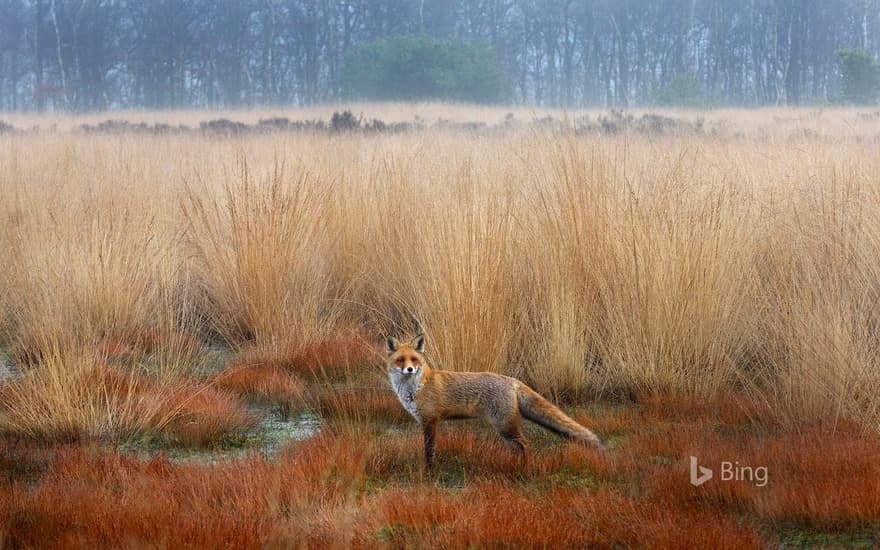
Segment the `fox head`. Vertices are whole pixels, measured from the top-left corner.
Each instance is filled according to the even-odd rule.
[[[393,337],[388,337],[386,341],[386,363],[390,374],[395,374],[403,376],[411,376],[421,374],[422,370],[427,366],[423,355],[425,342],[425,338],[424,334],[419,334],[410,341],[406,343],[402,343]]]

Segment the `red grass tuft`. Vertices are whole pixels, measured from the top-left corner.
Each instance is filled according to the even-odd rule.
[[[376,352],[362,335],[355,335],[347,337],[336,337],[311,344],[301,351],[291,359],[292,367],[299,371],[305,371],[319,374],[323,371],[334,371],[340,368],[369,364],[375,361]]]
[[[266,365],[281,368],[299,375],[307,375],[312,378],[331,379],[344,379],[361,376],[366,365],[374,364],[377,356],[376,350],[369,346],[361,336],[355,335],[348,337],[337,337],[306,345],[288,345],[256,346],[245,350],[232,360],[227,368],[232,369],[257,365]]]
[[[164,416],[168,421],[161,426],[161,432],[171,437],[180,445],[200,447],[213,445],[225,436],[238,432],[253,425],[256,419],[248,412],[244,406],[231,392],[204,386],[181,385],[171,391],[170,396],[163,405]]]
[[[214,377],[214,384],[218,387],[235,392],[246,397],[278,404],[291,409],[298,408],[303,403],[304,395],[304,388],[301,382],[291,373],[274,365],[264,364],[257,364],[225,370]]]

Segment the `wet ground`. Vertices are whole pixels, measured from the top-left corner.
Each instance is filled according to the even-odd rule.
[[[18,371],[13,367],[9,361],[7,356],[0,350],[0,384],[19,377]]]
[[[195,448],[175,446],[159,438],[153,438],[148,435],[140,436],[122,443],[118,447],[119,451],[133,454],[147,461],[163,452],[173,462],[197,461],[211,463],[237,458],[256,453],[270,459],[275,457],[288,442],[305,440],[318,434],[321,429],[321,419],[311,411],[305,411],[290,415],[282,415],[275,411],[255,408],[253,412],[261,418],[253,428],[225,439],[214,448]]]

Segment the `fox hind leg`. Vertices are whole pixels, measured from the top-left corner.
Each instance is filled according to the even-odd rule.
[[[529,460],[530,448],[527,440],[523,435],[520,429],[518,420],[514,419],[506,423],[497,430],[499,434],[511,448],[518,452],[524,464],[527,464]]]

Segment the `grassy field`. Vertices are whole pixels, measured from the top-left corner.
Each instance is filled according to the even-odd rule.
[[[334,108],[266,113],[120,113],[74,117],[1,116],[19,130],[0,137],[0,547],[350,547],[657,547],[872,546],[880,544],[880,142],[877,111],[801,110],[636,113],[629,122],[619,115],[427,105],[355,105],[351,111],[390,122],[422,121],[407,132],[309,130],[242,133],[224,137],[202,132],[85,132],[79,128],[108,118],[191,126],[220,117],[252,125],[263,118],[328,119]],[[527,430],[535,459],[525,467],[480,421],[441,424],[436,469],[426,472],[421,465],[421,432],[395,399],[382,366],[383,335],[411,336],[421,326],[428,336],[428,358],[436,369],[500,372],[523,379],[607,440],[605,453],[566,443],[537,428]],[[270,434],[266,422],[295,426],[303,417],[321,422],[316,436],[286,438]],[[716,478],[698,487],[688,482],[691,456],[714,470]],[[733,464],[736,479],[724,479],[725,463]],[[768,473],[764,483],[750,476],[759,467]]]

